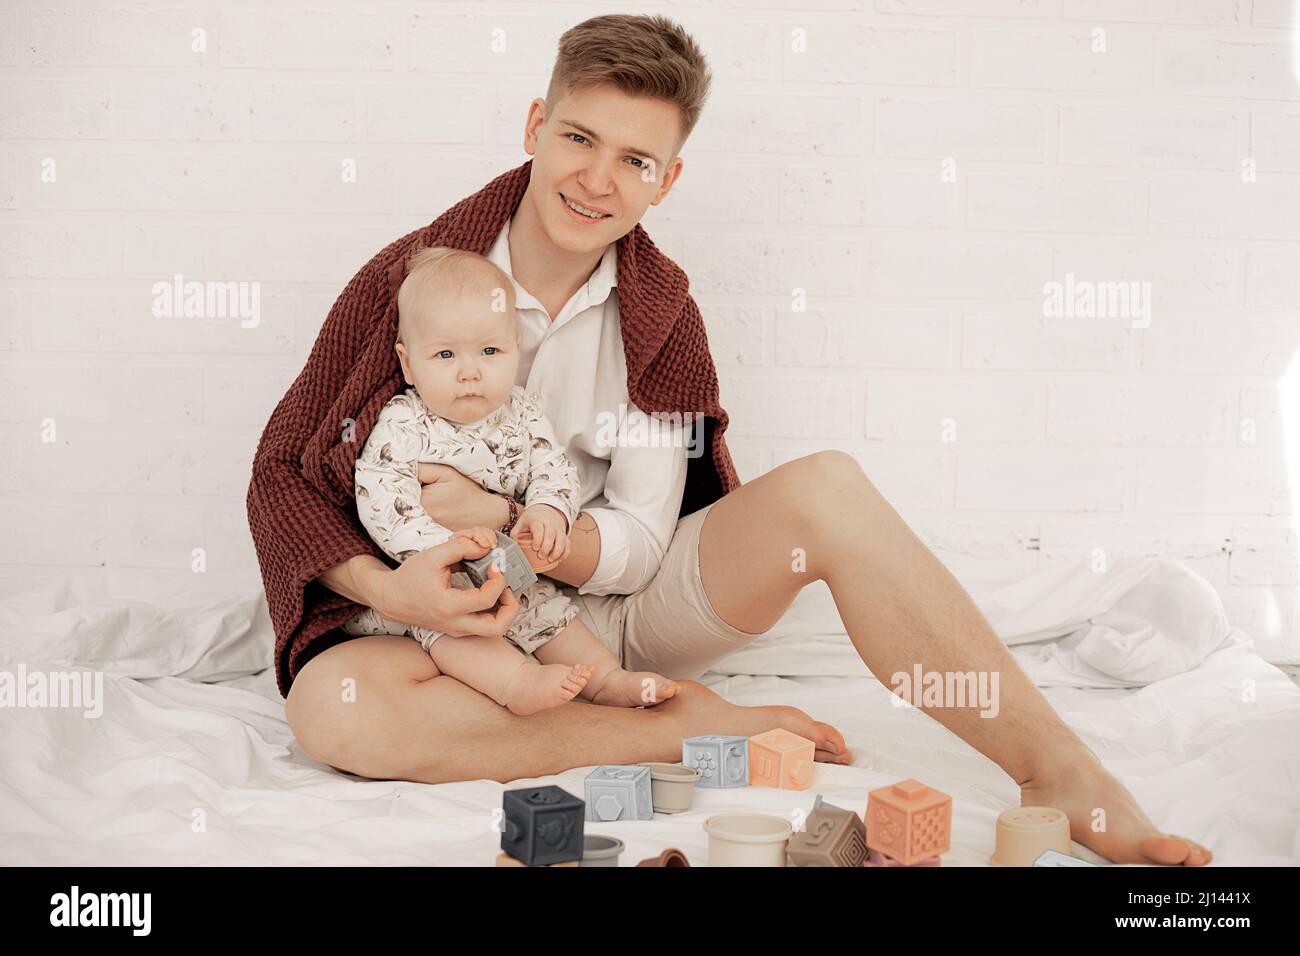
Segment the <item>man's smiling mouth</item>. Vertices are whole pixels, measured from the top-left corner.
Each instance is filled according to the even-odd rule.
[[[577,215],[582,217],[591,221],[598,221],[605,218],[610,218],[612,214],[592,209],[570,199],[561,192],[558,194],[567,207]],[[593,213],[598,213],[598,215],[590,215]]]

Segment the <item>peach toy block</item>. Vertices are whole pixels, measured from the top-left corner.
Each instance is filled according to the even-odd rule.
[[[907,866],[946,852],[950,849],[952,797],[933,789],[914,779],[908,779],[869,792],[866,819],[868,847]]]
[[[557,568],[561,561],[548,561],[540,556],[533,547],[531,534],[527,532],[521,532],[516,542],[535,573],[541,573]]]
[[[779,728],[749,737],[749,755],[750,785],[797,790],[805,790],[810,786],[813,772],[815,749],[815,743],[785,729]]]

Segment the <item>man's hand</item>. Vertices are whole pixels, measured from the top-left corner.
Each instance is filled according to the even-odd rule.
[[[567,524],[566,518],[558,509],[546,504],[537,504],[524,509],[509,536],[514,539],[529,538],[531,546],[545,561],[562,561],[570,553],[570,544],[566,530]]]
[[[445,528],[456,531],[476,526],[499,528],[509,519],[509,508],[504,498],[489,491],[451,466],[442,464],[422,463],[418,465],[418,477],[421,484],[421,505],[426,513]]]
[[[375,608],[387,618],[436,630],[451,636],[503,636],[519,611],[519,604],[500,570],[494,565],[489,569],[488,578],[479,589],[463,589],[451,586],[450,575],[454,565],[463,560],[484,557],[497,543],[495,533],[481,527],[461,531],[443,544],[411,556],[395,570],[387,571],[380,580]]]

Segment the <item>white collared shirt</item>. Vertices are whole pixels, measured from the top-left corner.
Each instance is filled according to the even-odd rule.
[[[617,277],[617,244],[610,243],[588,281],[577,290],[552,321],[544,306],[515,280],[517,311],[522,338],[517,384],[540,395],[542,407],[569,459],[577,467],[581,485],[581,508],[594,518],[600,533],[601,557],[590,579],[577,589],[580,594],[631,594],[643,589],[657,572],[675,529],[687,479],[687,454],[680,428],[672,432],[672,440],[639,446],[602,447],[597,441],[601,411],[617,422],[621,406],[630,414],[642,414],[629,397],[617,297],[613,291]],[[508,243],[509,219],[485,256],[513,277]]]

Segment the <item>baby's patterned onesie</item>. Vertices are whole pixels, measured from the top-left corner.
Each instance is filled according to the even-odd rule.
[[[579,508],[580,485],[576,469],[564,454],[537,398],[516,384],[506,402],[482,419],[462,425],[431,414],[413,387],[395,396],[385,405],[355,465],[355,485],[358,514],[364,527],[385,552],[399,562],[448,540],[454,533],[433,520],[422,508],[418,472],[419,463],[449,464],[490,491],[511,495],[528,507],[539,502],[553,506],[565,515],[571,529]],[[516,596],[521,608],[504,636],[528,655],[568,626],[580,612],[550,579],[540,578]],[[389,620],[370,607],[344,624],[342,630],[353,635],[400,634],[418,639],[426,653],[443,632]],[[452,571],[451,584],[459,588],[474,587],[465,572]]]

